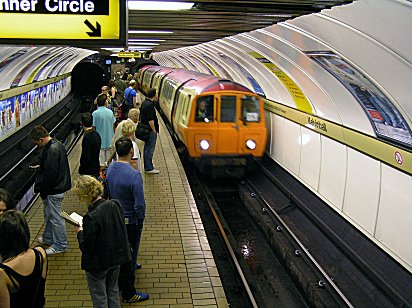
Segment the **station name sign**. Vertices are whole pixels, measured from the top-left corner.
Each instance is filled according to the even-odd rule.
[[[66,0],[0,0],[0,12],[9,13],[23,13],[46,14],[51,14],[55,13],[62,14],[78,14],[99,15],[109,15],[109,0],[76,0],[72,1]]]
[[[126,5],[127,1],[123,0],[0,0],[0,44],[17,44],[62,45],[99,47],[100,46],[125,46],[127,30],[126,23]]]

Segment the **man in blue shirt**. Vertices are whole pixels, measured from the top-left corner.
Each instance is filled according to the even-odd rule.
[[[98,108],[92,113],[93,119],[93,125],[101,137],[100,156],[99,155],[100,166],[103,167],[110,156],[111,155],[110,146],[114,133],[114,128],[115,118],[112,111],[107,108],[107,94],[100,94],[97,98],[97,104]]]
[[[132,108],[137,108],[140,103],[140,97],[137,93],[136,91],[137,83],[134,79],[129,82],[129,87],[125,90],[124,94],[125,98],[125,102],[122,105],[122,113],[123,119],[127,119],[128,115],[128,111]]]
[[[140,268],[140,265],[136,264],[145,215],[146,206],[144,196],[142,175],[138,170],[134,169],[131,163],[131,159],[134,155],[133,145],[131,140],[125,137],[121,137],[116,141],[115,146],[119,159],[111,164],[108,169],[106,179],[109,185],[109,189],[111,198],[119,200],[124,211],[127,234],[132,254],[132,259],[130,263],[122,264],[119,279],[119,287],[122,293],[123,302],[135,302],[147,299],[150,295],[139,292],[134,288],[135,274],[134,275],[135,268]]]

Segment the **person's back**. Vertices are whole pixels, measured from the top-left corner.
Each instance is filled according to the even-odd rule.
[[[101,148],[109,148],[114,132],[114,125],[115,119],[112,111],[107,108],[104,104],[104,96],[99,95],[98,100],[98,109],[92,113],[93,119],[93,126],[95,127],[101,138]]]
[[[27,255],[19,257],[12,262],[8,262],[0,265],[0,267],[8,277],[13,286],[9,288],[10,296],[10,307],[44,307],[44,297],[45,283],[46,279],[42,275],[45,259],[44,255],[37,249],[30,249],[33,253],[34,256]]]
[[[99,156],[101,145],[101,138],[99,134],[93,129],[92,125],[93,121],[91,113],[83,113],[81,119],[84,131],[84,134],[82,142],[82,151],[80,159],[79,174],[82,175],[89,175],[97,177],[99,176],[100,169]]]
[[[133,168],[129,163],[117,162],[113,162],[108,169],[106,178],[109,184],[109,189],[111,198],[119,200],[123,208],[125,215],[125,217],[129,219],[131,223],[138,219],[144,219],[145,215],[145,209],[146,207],[144,197],[142,176],[140,172]]]
[[[3,262],[0,266],[0,306],[13,308],[28,307],[40,308],[44,306],[45,301],[44,294],[47,271],[47,259],[44,249],[37,247],[33,249],[29,248],[30,232],[23,213],[15,210],[10,210],[0,215],[0,254],[3,258]]]

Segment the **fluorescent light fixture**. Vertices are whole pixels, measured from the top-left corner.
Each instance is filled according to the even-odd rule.
[[[136,51],[143,50],[151,50],[154,48],[147,47],[143,47],[139,46],[141,47],[137,46],[139,47],[130,47],[129,49],[130,51],[134,51],[138,50]]]
[[[142,42],[130,42],[129,40],[128,44],[129,46],[132,45],[140,45],[144,46],[142,45],[151,46],[155,46],[159,45],[158,43]]]
[[[132,38],[127,41],[132,42],[162,42],[166,40],[162,39],[142,39],[136,38]]]
[[[192,8],[194,4],[193,2],[181,2],[169,1],[165,2],[161,1],[132,1],[128,0],[128,9],[131,10],[188,10]]]
[[[101,49],[107,50],[110,51],[114,51],[114,52],[123,50],[123,48],[116,48],[102,47]]]
[[[154,30],[129,30],[128,33],[133,34],[173,34],[173,32],[172,31]]]

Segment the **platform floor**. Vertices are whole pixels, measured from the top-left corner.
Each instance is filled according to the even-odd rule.
[[[160,131],[154,155],[154,164],[161,173],[156,175],[144,174],[145,195],[147,206],[146,218],[139,253],[138,262],[142,264],[142,269],[136,271],[136,290],[150,294],[149,300],[133,304],[122,304],[122,307],[180,307],[228,307],[226,298],[195,202],[184,171],[172,141],[159,117]],[[49,267],[46,285],[46,307],[92,307],[84,272],[80,267],[81,254],[73,227],[67,225],[68,248],[67,252],[49,257]],[[27,214],[33,245],[36,245],[35,239],[41,236],[44,227],[43,218],[43,207],[40,198]],[[73,191],[65,194],[62,207],[66,212],[86,213],[87,207],[81,206]],[[78,167],[81,150],[80,142],[69,156],[72,179],[78,177]]]

